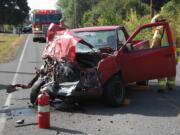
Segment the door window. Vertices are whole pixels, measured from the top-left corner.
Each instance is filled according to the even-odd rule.
[[[167,33],[164,27],[162,26],[155,26],[151,27],[148,27],[141,30],[133,39],[130,44],[127,45],[128,49],[129,50],[134,51],[150,49],[165,47],[169,46],[167,35]]]
[[[126,41],[126,39],[123,31],[122,30],[118,30],[118,43],[119,47],[123,45]]]

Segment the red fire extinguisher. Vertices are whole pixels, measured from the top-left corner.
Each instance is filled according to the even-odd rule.
[[[37,101],[38,103],[38,127],[41,128],[49,128],[50,126],[50,106],[49,101],[50,97],[48,93],[46,92],[42,92],[38,97]]]

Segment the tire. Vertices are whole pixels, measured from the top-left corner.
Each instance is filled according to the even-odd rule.
[[[136,85],[139,85],[148,86],[148,80],[144,81],[136,82]]]
[[[118,76],[113,76],[108,82],[105,87],[105,99],[108,104],[113,107],[120,107],[118,106],[122,105],[122,103],[125,97],[125,88],[122,83],[121,78]]]
[[[37,42],[37,39],[35,38],[33,38],[33,42]]]
[[[30,96],[30,102],[33,104],[35,104],[37,98],[40,90],[41,86],[43,86],[45,83],[43,79],[38,79],[40,80],[37,80],[33,86],[32,85]]]

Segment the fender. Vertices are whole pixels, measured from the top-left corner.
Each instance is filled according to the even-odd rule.
[[[113,55],[111,56],[110,56],[106,58],[101,60],[98,64],[97,68],[99,75],[100,80],[102,84],[105,84],[106,82],[107,81],[115,74],[119,72],[121,69],[117,63],[116,58],[118,58],[114,55]]]

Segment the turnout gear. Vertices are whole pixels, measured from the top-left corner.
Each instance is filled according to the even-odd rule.
[[[159,26],[155,29],[152,43],[151,47],[153,48],[164,47],[165,47],[169,45],[168,40],[167,33],[164,29],[163,26]],[[166,88],[166,87],[171,90],[175,87],[175,75],[174,77],[170,77],[158,79],[158,86],[159,90],[158,91],[162,93]],[[173,41],[173,43],[176,47],[177,43],[177,34],[175,29],[172,24],[170,24]],[[159,15],[154,16],[151,21],[151,23],[159,22],[164,21],[166,21],[165,17],[159,14]],[[175,54],[176,60],[177,58],[176,51],[177,51],[176,49]]]
[[[167,19],[163,16],[164,15],[158,14],[156,15],[152,18],[151,23],[159,22],[164,21]]]
[[[180,37],[177,37],[176,42],[176,48],[177,56],[177,60],[180,61]]]

